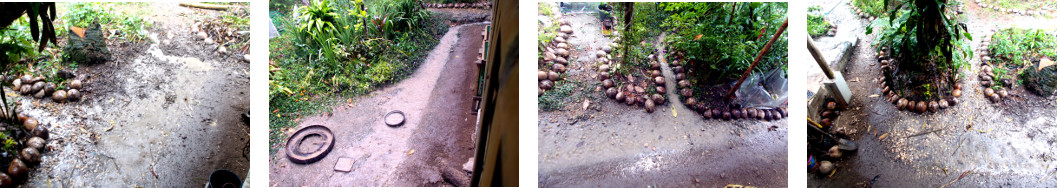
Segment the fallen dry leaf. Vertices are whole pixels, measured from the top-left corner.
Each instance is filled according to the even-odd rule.
[[[590,103],[589,99],[585,98],[583,104],[583,110],[587,110],[588,106],[589,108]]]
[[[1042,58],[1040,61],[1038,70],[1041,70],[1046,67],[1051,66],[1055,64],[1055,62],[1047,58]]]
[[[415,151],[415,149],[411,149],[407,154],[408,156],[414,153]]]
[[[882,140],[887,137],[887,135],[890,133],[884,133],[886,134],[882,134],[878,139],[878,140]]]

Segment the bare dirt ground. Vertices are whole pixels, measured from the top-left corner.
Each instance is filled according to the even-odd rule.
[[[475,129],[476,116],[471,114],[473,88],[476,83],[477,69],[475,63],[481,44],[483,31],[486,24],[478,23],[453,27],[440,40],[439,44],[429,53],[421,67],[408,78],[396,84],[354,99],[352,103],[334,107],[333,112],[305,119],[299,126],[322,125],[330,127],[336,138],[334,149],[320,161],[305,165],[290,163],[283,148],[270,158],[270,186],[452,186],[441,172],[454,168],[468,178],[469,172],[461,171],[462,167],[473,155],[475,146],[472,139]],[[392,128],[383,123],[382,116],[393,110],[400,110],[407,114],[407,121],[403,126]],[[336,172],[334,167],[338,159],[344,157],[353,159],[353,170],[349,172]]]
[[[849,187],[878,177],[874,186],[887,187],[936,187],[940,186],[961,187],[1029,187],[1057,184],[1054,145],[1057,141],[1057,119],[1050,114],[1057,114],[1055,98],[1044,99],[1020,89],[1013,90],[1012,99],[1001,103],[992,103],[983,97],[978,82],[979,56],[971,60],[972,67],[963,71],[967,76],[960,81],[966,88],[959,104],[934,114],[919,114],[896,110],[895,106],[879,97],[869,97],[881,93],[877,80],[880,76],[875,50],[869,46],[877,35],[863,35],[867,21],[851,17],[853,13],[845,2],[828,0],[812,2],[834,11],[825,17],[838,24],[839,32],[851,32],[862,40],[854,49],[853,56],[843,72],[847,79],[853,80],[857,78],[863,81],[849,83],[854,96],[849,107],[833,126],[847,128],[859,146],[859,151],[837,162],[837,172],[831,177],[809,174],[808,187]],[[966,1],[965,9],[968,27],[975,39],[971,42],[974,51],[981,49],[980,41],[994,29],[1014,26],[1022,28],[1053,28],[1054,20],[1039,22],[1040,18],[1004,15],[982,9],[973,3]],[[931,130],[942,130],[938,132],[918,136],[914,135]]]
[[[241,114],[249,109],[249,89],[248,64],[241,60],[242,54],[219,54],[214,51],[216,45],[207,45],[191,33],[191,24],[194,20],[218,16],[219,12],[181,7],[174,3],[151,3],[146,5],[127,5],[129,9],[141,9],[152,14],[139,16],[155,23],[149,30],[150,40],[140,44],[120,43],[111,42],[108,46],[113,54],[113,60],[104,64],[84,66],[76,73],[87,76],[84,101],[71,103],[55,103],[49,99],[40,100],[27,97],[16,97],[25,113],[37,118],[51,130],[52,138],[39,169],[33,172],[27,187],[197,187],[205,184],[210,173],[217,169],[228,169],[245,178],[249,165],[249,126],[242,122]],[[61,20],[64,9],[60,8],[58,13]]]
[[[769,122],[741,120],[733,121],[705,120],[679,102],[672,103],[670,99],[677,99],[673,91],[667,94],[669,102],[664,105],[659,105],[654,113],[647,113],[642,108],[626,106],[604,96],[597,75],[596,67],[590,67],[596,60],[593,52],[612,41],[602,35],[597,14],[567,14],[562,18],[569,20],[574,31],[567,43],[572,47],[568,71],[563,76],[568,84],[580,84],[560,110],[539,112],[538,132],[539,160],[539,186],[544,187],[719,187],[729,184],[734,184],[773,187],[787,186],[787,119]],[[674,77],[666,61],[661,60],[668,90],[675,91]],[[585,111],[582,106],[585,99],[589,100],[589,106]]]

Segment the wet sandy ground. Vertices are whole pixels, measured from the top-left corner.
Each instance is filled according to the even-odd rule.
[[[852,12],[844,2],[834,1],[812,2],[837,9],[827,17],[839,24],[839,32],[852,32],[862,40],[859,46],[853,48],[854,54],[844,71],[847,79],[860,79],[860,82],[848,82],[855,96],[850,106],[835,123],[835,127],[843,127],[852,132],[852,139],[859,144],[859,151],[837,163],[837,172],[830,178],[809,174],[808,187],[844,187],[853,186],[879,176],[875,186],[894,187],[948,186],[953,187],[1029,187],[1057,184],[1054,145],[1057,141],[1057,118],[1048,114],[1057,114],[1054,98],[1045,99],[1026,92],[1022,89],[1012,90],[1017,97],[1002,103],[993,104],[986,100],[979,89],[977,73],[979,66],[979,57],[973,57],[971,70],[961,70],[968,75],[960,81],[966,89],[956,106],[934,114],[917,114],[898,110],[880,97],[869,97],[881,93],[876,80],[880,75],[873,48],[868,46],[876,35],[865,36],[862,29],[867,21],[849,18]],[[1052,24],[1039,24],[1038,19],[1019,16],[998,15],[990,11],[983,11],[973,3],[966,5],[966,15],[970,33],[974,35],[973,50],[979,50],[983,35],[989,35],[992,28],[1014,26],[1025,28],[1051,28]],[[935,133],[913,136],[931,130],[942,130]],[[883,140],[879,139],[883,134],[888,134]]]
[[[474,152],[472,137],[477,117],[470,114],[477,69],[473,63],[481,46],[482,34],[485,24],[459,25],[450,29],[426,58],[425,62],[408,78],[394,85],[355,99],[352,103],[335,107],[333,112],[305,119],[299,127],[318,124],[330,127],[336,138],[334,150],[318,162],[306,165],[292,163],[286,158],[285,149],[270,158],[270,186],[435,186],[450,185],[443,178],[440,170],[451,168],[461,169],[462,164],[467,162]],[[391,110],[402,110],[407,116],[406,122],[402,127],[392,128],[384,124],[382,117]],[[333,171],[337,160],[343,157],[354,159],[353,171],[347,173]]]
[[[140,16],[156,23],[149,31],[152,39],[141,45],[109,44],[114,60],[101,65],[84,66],[76,73],[88,76],[84,102],[58,104],[48,99],[40,100],[23,97],[17,97],[26,113],[39,119],[51,129],[52,138],[49,142],[50,151],[45,152],[42,167],[33,172],[28,187],[179,187],[204,185],[210,173],[216,169],[228,169],[243,177],[247,175],[248,165],[249,126],[242,122],[241,114],[249,109],[248,63],[241,61],[242,54],[214,54],[215,45],[207,45],[190,33],[192,20],[220,15],[213,11],[203,11],[180,7],[175,3],[154,3],[146,6],[128,5],[132,9],[144,9],[153,14]]]
[[[645,186],[668,187],[718,187],[731,184],[777,187],[786,185],[787,155],[787,123],[785,119],[771,122],[739,120],[735,121],[703,120],[701,116],[688,109],[681,103],[671,103],[669,99],[677,99],[673,92],[668,93],[669,102],[658,106],[658,110],[653,113],[647,113],[642,108],[626,106],[604,96],[594,65],[597,60],[593,53],[612,40],[602,36],[597,14],[573,14],[562,16],[570,21],[574,32],[568,42],[572,47],[568,71],[563,76],[567,82],[581,83],[582,87],[573,91],[564,107],[557,111],[539,112],[538,132],[539,160],[539,177],[538,182],[541,187],[638,187]],[[667,63],[662,63],[668,90],[674,91],[674,77]],[[586,98],[591,105],[585,111],[581,105]]]

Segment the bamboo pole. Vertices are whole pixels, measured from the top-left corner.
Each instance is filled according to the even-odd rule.
[[[187,2],[182,2],[184,3],[179,3],[180,6],[184,6],[188,7],[205,9],[218,10],[227,10],[231,8],[231,6],[201,3]]]
[[[787,27],[788,19],[786,19],[775,34],[758,54],[755,59],[752,63],[743,74],[738,81],[734,86],[728,93],[725,99],[729,100],[733,99],[735,93],[740,87],[743,83],[747,76],[751,74],[751,73],[754,68],[762,58],[763,55],[770,49],[772,45],[781,35]]]

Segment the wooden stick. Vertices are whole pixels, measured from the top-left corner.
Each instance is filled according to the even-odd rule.
[[[231,6],[221,5],[209,4],[203,3],[185,2],[183,3],[179,3],[180,6],[184,6],[188,7],[205,9],[218,10],[227,10],[231,8]]]
[[[788,23],[788,19],[787,18],[780,27],[776,33],[759,53],[753,62],[730,91],[728,93],[725,99],[729,100],[733,99],[735,93],[740,87],[743,83],[747,76],[750,75],[753,69],[758,63],[762,58],[763,55],[770,49],[772,45],[782,34],[786,28]]]

